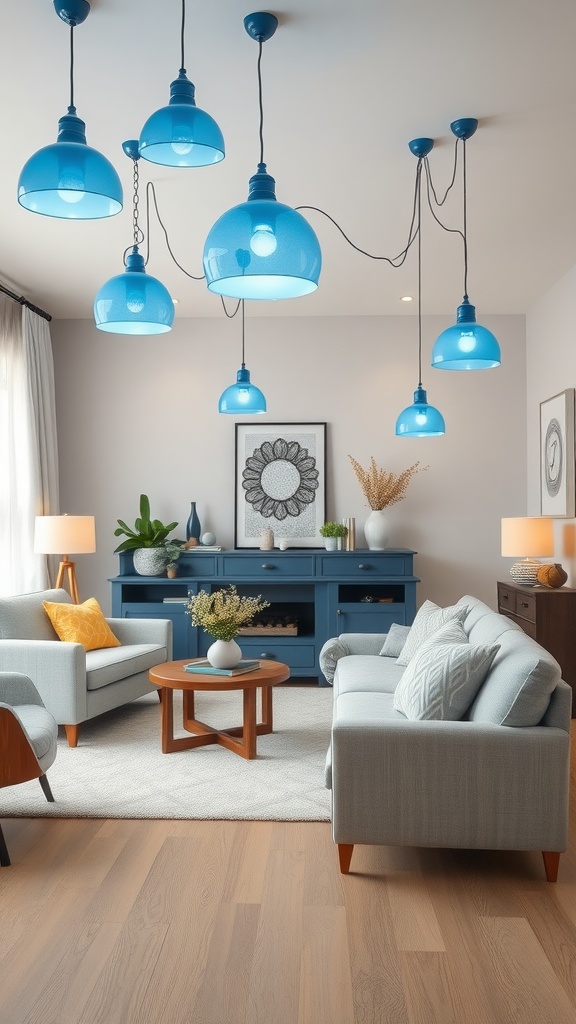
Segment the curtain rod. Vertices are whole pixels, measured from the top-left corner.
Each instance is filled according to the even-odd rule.
[[[24,296],[19,296],[0,283],[0,291],[4,293],[22,305],[26,306],[29,309],[50,322],[52,318],[50,314],[30,302]]]

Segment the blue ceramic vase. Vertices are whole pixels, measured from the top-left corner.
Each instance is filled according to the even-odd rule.
[[[186,540],[195,539],[200,544],[201,526],[196,509],[196,502],[191,502],[191,508],[189,517],[186,526]]]

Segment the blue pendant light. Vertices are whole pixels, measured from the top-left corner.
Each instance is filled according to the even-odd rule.
[[[277,202],[274,178],[268,174],[264,159],[261,66],[262,46],[275,32],[279,20],[270,13],[260,12],[248,16],[243,20],[247,33],[259,43],[258,74],[260,117],[260,157],[256,174],[250,179],[248,199],[221,216],[211,229],[205,243],[203,260],[208,289],[214,293],[239,299],[275,300],[309,294],[317,288],[322,262],[321,250],[315,233],[303,216],[292,208]]]
[[[128,335],[149,335],[165,333],[171,330],[174,318],[174,305],[168,290],[160,281],[146,273],[144,259],[139,251],[138,245],[144,237],[138,223],[138,141],[130,140],[123,144],[124,152],[134,161],[133,225],[134,243],[125,259],[125,272],[107,281],[99,290],[94,301],[94,317],[97,328],[105,332]]]
[[[177,167],[191,167],[215,164],[224,159],[225,149],[223,137],[219,127],[212,117],[195,105],[195,87],[186,76],[184,50],[185,0],[182,0],[181,35],[181,65],[177,79],[171,83],[169,104],[159,109],[146,120],[140,136],[139,146],[141,157],[158,165]]]
[[[413,404],[402,411],[398,417],[395,429],[395,435],[405,437],[423,437],[440,436],[445,434],[445,422],[440,412],[428,403],[426,391],[422,388],[422,361],[421,357],[422,345],[421,286],[422,277],[421,266],[421,177],[422,163],[433,147],[433,139],[421,138],[409,142],[410,149],[418,158],[416,177],[417,223],[418,245],[418,361],[419,383],[414,395]]]
[[[241,303],[242,311],[242,362],[241,367],[237,372],[237,382],[225,389],[219,400],[218,412],[236,415],[253,414],[263,414],[267,412],[266,399],[261,390],[251,383],[249,370],[245,367],[245,336],[244,299]]]
[[[439,369],[454,370],[476,370],[497,367],[501,362],[500,348],[496,337],[486,328],[476,323],[475,308],[469,301],[467,290],[468,256],[467,235],[466,151],[466,142],[476,131],[479,122],[474,118],[462,118],[452,123],[450,127],[455,137],[463,142],[463,193],[464,293],[462,304],[457,308],[457,323],[441,333],[434,344],[432,356],[432,366]]]
[[[86,144],[85,124],[77,115],[74,103],[73,68],[74,62],[73,39],[74,27],[85,20],[91,10],[87,0],[54,0],[54,6],[59,17],[70,26],[70,101],[67,114],[60,119],[56,143],[38,150],[24,165],[18,181],[18,203],[29,211],[56,218],[85,220],[105,218],[117,214],[122,208],[123,199],[121,182],[112,164],[100,153]]]

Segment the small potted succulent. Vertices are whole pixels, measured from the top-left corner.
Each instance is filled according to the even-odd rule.
[[[179,541],[171,539],[166,539],[164,542],[164,548],[166,555],[166,569],[168,578],[175,578],[177,574],[177,563],[180,556],[185,545],[186,541]]]
[[[326,550],[331,551],[337,550],[341,548],[341,544],[342,538],[346,537],[349,529],[343,524],[332,521],[327,521],[320,529],[320,533],[324,540]]]

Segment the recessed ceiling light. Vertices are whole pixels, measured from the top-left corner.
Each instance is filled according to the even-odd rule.
[[[413,296],[407,295],[403,295],[405,296],[401,296],[401,301],[404,302],[409,302],[413,301]]]

